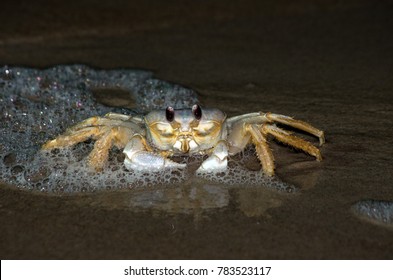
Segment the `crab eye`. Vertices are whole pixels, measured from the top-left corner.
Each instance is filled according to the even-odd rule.
[[[175,113],[173,107],[167,107],[166,110],[166,117],[167,121],[171,122],[175,119],[174,118]]]
[[[195,104],[194,106],[193,104],[192,111],[194,115],[197,120],[200,120],[202,116],[202,112],[201,107],[197,104]]]

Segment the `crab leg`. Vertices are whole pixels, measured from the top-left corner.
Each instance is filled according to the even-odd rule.
[[[251,141],[255,146],[258,158],[262,166],[263,170],[267,175],[272,176],[274,175],[274,159],[271,151],[268,146],[266,134],[261,131],[259,124],[251,123],[247,123],[240,121],[233,125],[233,128],[228,136],[229,150],[229,154],[232,155],[236,154],[242,151]]]
[[[100,126],[94,127],[85,127],[75,130],[75,128],[70,129],[64,134],[59,136],[53,140],[49,141],[42,146],[42,149],[47,150],[72,146],[78,143],[85,141],[90,138],[98,139],[95,144],[93,149],[89,156],[89,165],[93,167],[96,171],[100,171],[108,158],[109,150],[114,143],[119,148],[123,148],[131,137],[133,132],[128,127],[115,127],[111,128]]]
[[[323,145],[325,141],[324,132],[318,129],[303,121],[297,120],[291,117],[283,115],[278,114],[268,113],[258,112],[260,113],[252,113],[246,114],[239,116],[232,117],[227,120],[230,126],[240,122],[244,122],[250,124],[259,124],[269,122],[267,123],[272,123],[276,122],[296,128],[309,133],[319,138],[320,145]]]
[[[238,116],[231,117],[227,119],[227,122],[230,124],[236,123],[237,122],[246,120],[248,124],[249,123],[258,123],[266,121],[266,118],[259,112],[254,112],[256,113],[251,113],[245,114]],[[254,120],[256,121],[253,121]]]
[[[102,171],[104,164],[107,162],[109,153],[109,149],[111,148],[114,136],[114,134],[112,131],[108,131],[100,138],[95,142],[94,147],[92,151],[89,155],[88,161],[90,166],[94,168],[97,171]]]
[[[292,127],[305,131],[319,138],[320,144],[321,145],[323,145],[325,141],[324,134],[324,132],[316,128],[305,122],[298,120],[296,120],[288,116],[270,113],[266,113],[264,116],[266,117],[268,121],[273,122],[275,122],[291,126]]]
[[[284,130],[279,128],[274,125],[273,125],[266,124],[262,125],[261,130],[264,135],[270,134],[276,138],[279,141],[283,143],[287,144],[303,151],[313,156],[319,161],[323,160],[320,152],[319,149],[312,145],[311,143],[300,138],[290,134],[290,133]]]
[[[65,134],[61,135],[56,138],[45,143],[42,147],[42,149],[47,150],[58,148],[61,148],[74,145],[80,142],[81,142],[85,141],[91,137],[99,137],[101,133],[102,134],[101,130],[97,127],[89,127],[76,131],[69,131]]]
[[[105,117],[106,118],[113,120],[120,120],[126,122],[131,122],[140,124],[143,123],[143,117],[139,116],[132,116],[116,113],[114,113],[110,112],[106,114]]]
[[[108,118],[104,117],[97,117],[97,116],[89,118],[75,125],[68,130],[73,131],[75,131],[88,127],[104,126],[111,127],[126,127],[133,130],[134,131],[139,132],[141,129],[141,127],[135,123],[126,120],[130,120],[130,117],[123,115],[110,113],[112,114],[107,114]],[[121,119],[123,118],[123,117],[127,119]],[[114,117],[113,119],[111,118]]]
[[[268,146],[267,137],[269,134],[273,136],[279,141],[301,150],[315,157],[318,161],[322,160],[321,154],[318,148],[317,148],[307,141],[295,136],[284,130],[272,124],[266,123],[265,124],[249,123],[245,121],[241,121],[234,124],[231,132],[228,136],[229,150],[229,154],[232,155],[237,153],[244,149],[244,148],[250,141],[255,145],[256,151],[264,172],[270,176],[274,175],[274,159],[271,151]],[[252,120],[254,121],[257,116],[253,115]],[[259,116],[259,118],[264,118],[264,116]]]
[[[131,137],[132,132],[124,127],[114,127],[109,130],[105,133],[95,142],[94,147],[92,151],[89,156],[89,165],[97,171],[102,171],[104,165],[108,159],[109,151],[114,144],[120,149],[124,148]]]
[[[246,131],[251,134],[251,140],[253,144],[254,144],[256,149],[257,155],[261,163],[263,170],[267,175],[272,176],[274,175],[274,158],[270,149],[268,146],[267,140],[265,134],[261,132],[257,124],[249,124],[245,126]]]

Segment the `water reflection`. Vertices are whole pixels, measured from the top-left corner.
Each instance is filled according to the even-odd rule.
[[[147,188],[141,188],[129,190],[106,191],[88,194],[84,195],[84,199],[78,199],[74,201],[79,204],[87,204],[91,207],[98,207],[108,209],[124,209],[135,212],[142,212],[147,211],[155,213],[182,214],[193,214],[194,218],[213,211],[222,210],[233,208],[239,210],[245,215],[249,217],[255,217],[262,216],[269,217],[267,211],[272,208],[280,206],[283,201],[297,192],[297,188],[289,185],[287,191],[279,191],[270,189],[265,186],[229,186],[207,182],[203,182],[197,178],[183,185],[173,186],[158,186]]]

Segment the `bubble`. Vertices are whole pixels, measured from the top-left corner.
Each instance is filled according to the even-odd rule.
[[[12,153],[5,155],[3,159],[3,163],[7,166],[9,166],[15,163],[16,157],[17,156],[13,153]]]
[[[24,167],[20,165],[15,165],[17,166],[13,166],[11,169],[11,174],[14,175],[18,174],[24,171]]]
[[[358,202],[352,206],[352,209],[356,215],[367,219],[371,221],[388,225],[393,225],[393,201],[368,200],[364,200]]]

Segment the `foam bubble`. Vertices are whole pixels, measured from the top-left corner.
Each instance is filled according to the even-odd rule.
[[[389,201],[367,200],[363,200],[365,201],[360,201],[353,205],[352,208],[355,213],[360,216],[375,222],[384,224],[389,225],[393,225],[393,201]]]
[[[98,190],[179,184],[188,180],[195,175],[191,168],[180,170],[167,170],[151,172],[140,172],[126,170],[123,163],[124,157],[121,151],[115,148],[111,150],[108,162],[103,171],[98,173],[91,170],[87,163],[87,157],[95,143],[89,141],[64,149],[55,149],[51,151],[40,151],[42,144],[62,133],[70,126],[92,116],[103,115],[109,112],[116,112],[130,115],[144,113],[154,109],[162,109],[168,106],[179,108],[189,107],[198,102],[197,94],[189,89],[153,78],[151,72],[121,69],[117,70],[95,70],[82,65],[72,65],[70,66],[59,66],[43,70],[24,68],[0,67],[0,135],[1,139],[0,150],[0,181],[12,184],[20,188],[48,192],[88,192]],[[244,167],[246,155],[238,159],[231,159],[228,171],[216,174],[195,174],[205,179],[228,185],[265,185],[279,190],[294,191],[293,187],[275,179],[266,177],[259,171],[250,171]],[[118,88],[127,91],[135,101],[136,108],[130,109],[107,107],[95,100],[91,90]],[[179,160],[187,163],[191,166],[199,165],[204,158],[192,157]]]
[[[289,193],[298,191],[296,187],[286,183],[275,177],[266,176],[261,170],[260,164],[257,160],[255,149],[251,146],[248,146],[242,153],[234,157],[229,158],[227,171],[215,173],[196,173],[196,175],[204,178],[210,181],[228,185],[256,186],[261,185],[270,188]]]

